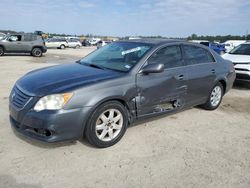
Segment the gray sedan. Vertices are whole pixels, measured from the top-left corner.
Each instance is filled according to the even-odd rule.
[[[30,72],[16,82],[10,95],[10,120],[13,128],[20,133],[36,139],[48,142],[52,142],[86,137],[90,143],[98,147],[107,147],[115,144],[121,139],[129,125],[138,120],[158,115],[175,113],[186,108],[199,105],[208,110],[214,110],[220,105],[223,96],[232,86],[235,79],[235,72],[233,64],[229,61],[223,59],[213,51],[202,45],[175,40],[140,39],[142,40],[119,41],[109,44],[97,50],[75,63],[46,68]]]

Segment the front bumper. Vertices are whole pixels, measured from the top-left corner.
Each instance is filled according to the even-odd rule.
[[[25,113],[25,109],[18,111],[15,107],[10,104],[10,122],[12,126],[17,132],[30,137],[36,139],[47,142],[52,142],[68,140],[72,140],[80,138],[83,136],[84,126],[86,123],[86,116],[88,113],[90,107],[79,109],[62,110],[52,111],[46,110],[39,112],[33,110],[29,110]]]
[[[250,82],[250,64],[246,63],[234,63],[235,65],[236,77],[236,81],[249,82]]]
[[[249,72],[243,71],[237,71],[236,74],[236,81],[249,82],[250,82],[250,70]]]

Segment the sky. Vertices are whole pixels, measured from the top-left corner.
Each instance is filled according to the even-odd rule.
[[[64,33],[74,35],[86,34],[114,36],[157,36],[159,35],[167,37],[187,37],[194,33],[200,35],[246,35],[247,29],[250,34],[250,0],[148,0],[41,0],[0,0],[1,9],[0,10],[0,29],[7,29],[19,31],[32,32],[36,30],[41,30],[46,33]]]

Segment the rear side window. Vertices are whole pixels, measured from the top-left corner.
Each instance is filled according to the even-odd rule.
[[[180,46],[176,45],[172,45],[174,46],[168,46],[161,49],[160,49],[153,54],[148,60],[148,64],[164,64],[165,68],[170,68],[179,67],[183,65],[182,56]]]
[[[183,47],[185,60],[186,60],[187,65],[200,64],[206,63],[215,62],[215,61],[211,53],[208,51],[202,48],[194,46],[184,45]]]
[[[33,41],[37,40],[37,36],[35,35],[24,35],[24,41]]]

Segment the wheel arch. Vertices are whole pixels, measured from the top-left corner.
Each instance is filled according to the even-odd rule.
[[[42,50],[43,47],[39,45],[36,45],[32,47],[31,51],[35,48],[40,48]]]
[[[221,83],[223,87],[223,96],[226,92],[227,84],[225,80],[223,79],[219,79],[217,83]]]
[[[0,44],[0,47],[2,47],[5,53],[6,50],[4,45]]]
[[[125,108],[127,112],[128,118],[128,124],[130,124],[131,123],[133,119],[132,116],[133,118],[131,111],[132,110],[131,107],[126,101],[123,97],[119,97],[115,96],[117,97],[112,97],[106,98],[100,101],[93,106],[91,110],[89,110],[89,111],[85,119],[86,119],[83,124],[83,128],[82,131],[83,129],[82,133],[84,137],[84,135],[86,130],[86,126],[89,121],[90,118],[93,112],[101,105],[105,103],[115,101],[121,103]]]

